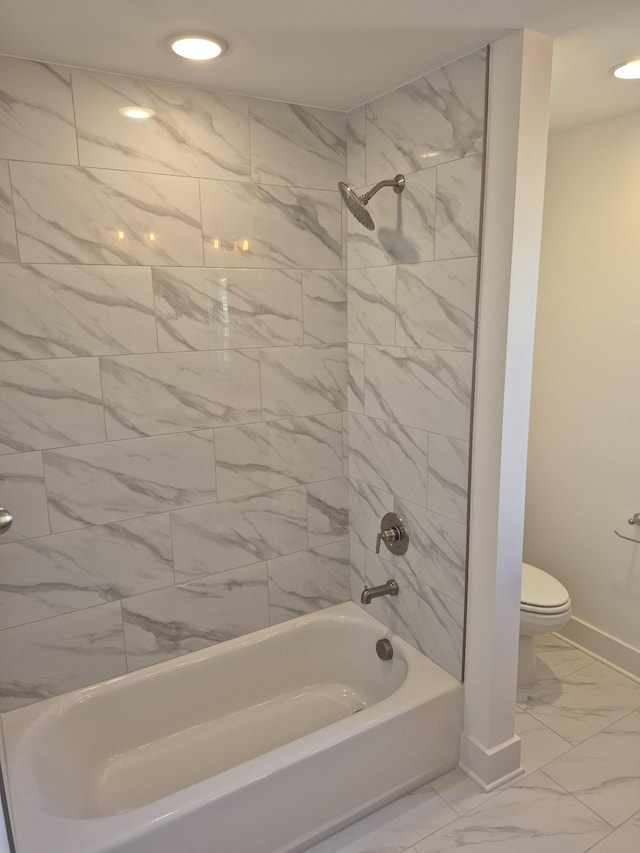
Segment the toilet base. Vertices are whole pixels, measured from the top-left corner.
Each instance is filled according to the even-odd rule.
[[[536,667],[536,656],[534,640],[534,635],[523,635],[521,634],[519,638],[518,671],[517,685],[518,689],[528,689],[534,686],[537,680]]]

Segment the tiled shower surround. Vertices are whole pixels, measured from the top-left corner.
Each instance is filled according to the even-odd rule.
[[[405,595],[374,605],[374,612],[453,673],[460,675],[464,573],[466,468],[485,58],[482,51],[349,114],[335,112],[15,59],[0,57],[0,389],[0,496],[17,520],[0,545],[0,711],[207,646],[359,594],[365,572],[372,583],[393,572]],[[344,215],[335,183],[345,177],[348,150],[350,180],[360,187],[404,170],[408,185],[402,198],[385,189],[370,206],[380,228],[370,235]],[[371,553],[380,515],[395,506],[408,520],[412,534],[412,552],[391,567]],[[143,121],[122,117],[117,110],[131,104],[153,108],[155,117]],[[352,474],[351,576],[349,566],[347,450]],[[345,442],[348,400],[351,447]]]
[[[355,590],[396,578],[400,595],[373,600],[370,611],[455,676],[461,676],[465,586],[467,495],[470,413],[485,110],[486,51],[479,51],[350,112],[348,116],[348,181],[362,189],[402,172],[407,184],[400,200],[391,189],[383,189],[369,204],[378,230],[368,232],[350,217],[348,224],[349,457],[351,557]],[[375,555],[376,534],[382,516],[393,509],[409,527],[410,545],[405,556],[394,556],[384,547]]]

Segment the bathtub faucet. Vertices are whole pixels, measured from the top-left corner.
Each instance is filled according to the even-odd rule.
[[[374,598],[386,595],[398,595],[399,591],[399,584],[394,580],[389,580],[384,584],[372,587],[371,588],[365,587],[361,595],[361,604],[368,605]]]

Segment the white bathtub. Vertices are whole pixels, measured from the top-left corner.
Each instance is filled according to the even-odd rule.
[[[346,603],[189,655],[3,715],[9,795],[18,853],[280,853],[301,851],[319,839],[407,791],[455,767],[462,722],[462,688],[458,682],[354,604]],[[381,637],[390,638],[395,652],[392,661],[379,660],[374,646]]]

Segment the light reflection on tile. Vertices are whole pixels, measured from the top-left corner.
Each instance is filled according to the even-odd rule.
[[[239,180],[249,180],[249,146],[248,101],[246,97],[160,81],[74,69],[72,75],[79,152],[81,165],[101,168]],[[147,120],[136,120],[119,114],[119,109],[130,105],[154,109],[155,115]]]
[[[336,269],[341,267],[341,215],[338,191],[275,186],[255,183],[249,184],[230,181],[201,180],[202,223],[205,245],[205,264],[209,266],[279,268]]]
[[[160,351],[203,350],[303,344],[301,276],[300,270],[153,268],[152,274],[158,324],[158,342]]]
[[[11,172],[20,257],[27,263],[48,263],[202,265],[202,242],[197,179],[173,176],[28,163],[12,162]]]

